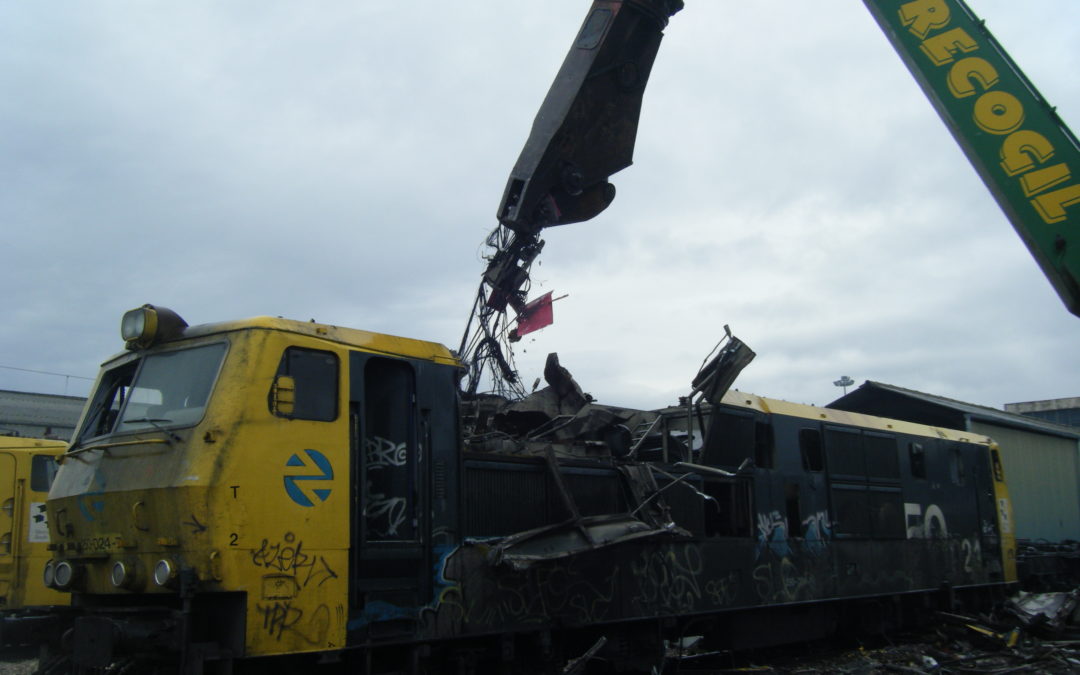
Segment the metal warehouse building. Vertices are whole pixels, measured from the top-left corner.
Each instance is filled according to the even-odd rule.
[[[0,435],[13,435],[38,438],[52,438],[69,441],[73,433],[86,399],[81,397],[67,396],[0,390]]]
[[[942,427],[965,430],[989,436],[999,443],[1013,505],[1017,538],[1050,541],[1080,540],[1080,430],[1030,417],[944,398],[878,382],[867,381],[858,388],[830,404],[831,408],[882,416]]]

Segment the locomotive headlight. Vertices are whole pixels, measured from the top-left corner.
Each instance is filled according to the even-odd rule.
[[[153,581],[159,586],[164,587],[173,586],[177,577],[177,568],[174,562],[168,559],[163,559],[158,561],[153,570]]]
[[[43,582],[46,587],[52,588],[55,582],[55,562],[51,559],[45,563],[43,570]]]
[[[146,348],[157,342],[171,339],[179,336],[188,325],[180,316],[170,309],[147,304],[139,308],[128,311],[123,315],[121,323],[121,335],[128,349],[135,349]]]
[[[110,580],[114,587],[121,588],[130,588],[136,584],[136,570],[134,564],[118,561],[113,564],[110,573]]]
[[[157,327],[156,312],[145,307],[141,307],[127,312],[122,316],[121,327],[122,339],[126,342],[141,340],[151,341]]]
[[[60,590],[66,590],[70,589],[78,577],[80,569],[67,560],[63,560],[56,564],[53,571],[54,587]]]

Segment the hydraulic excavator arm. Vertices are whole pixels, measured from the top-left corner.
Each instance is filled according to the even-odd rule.
[[[643,94],[669,17],[683,8],[683,0],[594,0],[590,9],[534,121],[530,135],[509,177],[497,214],[500,225],[490,235],[487,244],[493,248],[459,352],[471,366],[467,391],[474,392],[486,361],[510,387],[510,394],[523,394],[508,353],[499,346],[506,333],[505,311],[508,304],[520,316],[525,308],[530,266],[545,244],[539,237],[542,228],[588,220],[607,208],[616,195],[610,176],[631,164]]]

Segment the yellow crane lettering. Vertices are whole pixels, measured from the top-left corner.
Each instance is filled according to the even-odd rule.
[[[1040,196],[1030,201],[1047,224],[1062,222],[1066,219],[1065,209],[1080,203],[1080,185],[1074,184]]]
[[[913,34],[921,39],[925,39],[929,32],[943,27],[948,24],[950,17],[949,7],[941,0],[916,0],[902,5],[899,10],[899,15],[902,23]]]
[[[1000,150],[1001,166],[1007,175],[1014,176],[1029,171],[1035,167],[1036,163],[1043,164],[1053,157],[1055,150],[1052,144],[1040,133],[1030,130],[1019,130],[1006,137]]]
[[[979,57],[968,57],[956,62],[950,70],[947,80],[950,91],[955,98],[963,98],[976,94],[976,84],[984,91],[988,90],[999,82],[998,71],[987,61]]]
[[[1059,163],[1054,165],[1030,172],[1021,177],[1020,183],[1026,197],[1032,197],[1049,189],[1071,181],[1071,173],[1066,163]]]
[[[1022,124],[1024,120],[1024,109],[1022,103],[1012,94],[1002,91],[989,91],[979,96],[974,105],[973,117],[976,124],[985,132],[997,135],[1005,135],[1016,131]]]
[[[920,48],[930,59],[935,65],[940,66],[952,62],[956,53],[971,53],[979,48],[978,44],[963,28],[955,28],[923,40]]]

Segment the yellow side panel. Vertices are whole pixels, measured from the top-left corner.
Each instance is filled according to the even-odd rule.
[[[292,334],[260,333],[250,341],[234,340],[229,360],[240,367],[223,373],[223,378],[237,378],[237,382],[219,381],[218,392],[230,392],[232,399],[217,398],[215,415],[221,418],[220,451],[203,453],[204,461],[214,456],[216,465],[198,468],[200,475],[214,476],[208,504],[214,528],[222,533],[222,587],[247,592],[245,651],[246,656],[341,649],[344,645],[347,619],[350,486],[349,418],[347,378],[340,376],[337,417],[329,421],[278,418],[268,408],[268,395],[280,358],[287,347],[315,348],[337,355],[341,375],[347,372],[349,352],[333,344]],[[226,425],[227,419],[239,419],[238,424]]]
[[[11,607],[13,599],[11,595],[15,579],[14,549],[16,533],[14,531],[15,494],[16,476],[15,472],[16,466],[15,458],[10,453],[0,453],[0,607]]]
[[[994,481],[994,496],[1002,548],[1002,556],[1005,582],[1017,582],[1016,555],[1016,541],[1015,528],[1011,503],[1002,463],[1000,450],[997,444],[991,444],[991,462]]]

